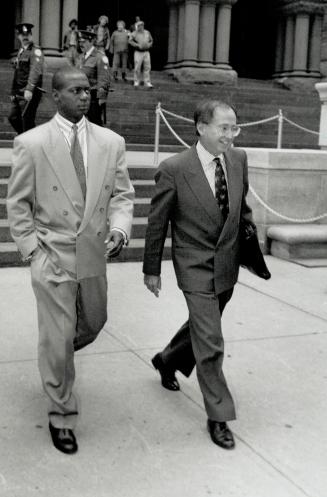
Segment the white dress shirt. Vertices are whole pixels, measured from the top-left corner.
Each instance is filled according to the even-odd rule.
[[[81,120],[76,123],[78,129],[77,134],[79,141],[82,153],[85,170],[86,178],[88,170],[87,165],[87,138],[86,125],[87,127],[85,116],[83,116]],[[70,151],[74,132],[73,133],[73,123],[65,118],[64,118],[58,111],[55,116],[55,119],[61,132],[62,133],[67,144]]]
[[[196,145],[196,148],[199,159],[210,187],[212,191],[214,196],[216,195],[215,186],[215,176],[216,162],[213,160],[218,157],[220,159],[225,176],[226,180],[227,187],[228,189],[228,183],[227,170],[223,154],[216,156],[213,155],[204,148],[202,144],[198,141]]]

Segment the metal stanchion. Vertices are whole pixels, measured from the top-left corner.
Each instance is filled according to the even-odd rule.
[[[277,145],[277,149],[281,149],[282,147],[282,143],[283,125],[283,114],[281,109],[279,109],[278,122],[278,130]]]
[[[160,119],[161,103],[159,102],[156,107],[156,112],[155,110],[156,115],[155,128],[155,137],[154,156],[154,164],[157,168],[159,161],[159,147],[160,127]]]

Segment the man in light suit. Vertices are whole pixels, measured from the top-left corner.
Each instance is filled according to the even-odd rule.
[[[78,448],[74,432],[79,409],[72,389],[75,375],[74,364],[74,352],[92,342],[103,327],[107,318],[107,299],[106,256],[115,257],[129,240],[132,220],[134,191],[129,178],[126,164],[124,139],[113,132],[88,122],[84,116],[88,110],[90,99],[90,86],[86,75],[79,69],[68,67],[57,71],[53,77],[53,95],[58,111],[52,120],[17,137],[14,142],[12,175],[9,184],[7,204],[11,233],[24,259],[31,261],[32,284],[37,302],[39,333],[38,362],[43,386],[50,400],[49,415],[49,427],[53,442],[57,449],[69,454],[76,452]]]
[[[241,217],[251,222],[251,210],[245,201],[248,188],[248,176],[246,152],[231,147],[234,137],[238,135],[240,130],[236,123],[236,112],[224,102],[208,100],[198,105],[194,115],[198,142],[189,149],[162,162],[155,177],[156,187],[151,205],[146,236],[143,270],[145,286],[158,297],[161,286],[161,259],[169,222],[171,223],[172,241],[172,257],[178,284],[185,297],[189,313],[189,319],[162,352],[155,355],[151,362],[161,375],[162,386],[170,390],[180,390],[175,374],[177,369],[189,377],[196,363],[198,380],[203,396],[208,419],[208,430],[213,442],[226,449],[232,449],[235,444],[233,435],[226,422],[235,419],[234,403],[223,373],[224,344],[221,327],[221,314],[232,293],[238,277],[240,257],[240,223]]]

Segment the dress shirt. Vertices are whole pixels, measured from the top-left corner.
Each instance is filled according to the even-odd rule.
[[[228,182],[227,171],[225,161],[223,154],[219,154],[217,157],[213,155],[204,148],[202,144],[198,141],[196,145],[196,148],[198,156],[204,172],[214,196],[216,195],[215,186],[215,176],[216,162],[213,160],[218,157],[220,159],[225,176],[226,180],[227,187],[228,189]]]
[[[77,133],[82,153],[85,170],[86,177],[87,179],[87,141],[86,120],[84,115],[81,120],[76,123],[78,129]],[[66,142],[70,151],[73,137],[73,131],[72,127],[74,123],[71,122],[65,118],[57,112],[55,116],[56,121],[60,130],[63,135]]]

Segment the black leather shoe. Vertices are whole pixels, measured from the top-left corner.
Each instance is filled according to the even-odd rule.
[[[209,432],[212,440],[214,443],[225,449],[232,449],[235,447],[235,443],[234,438],[232,433],[228,427],[226,422],[218,422],[208,419],[207,426]]]
[[[175,371],[170,369],[163,363],[160,352],[152,358],[152,363],[155,369],[157,369],[161,377],[161,382],[163,387],[169,390],[174,391],[179,391],[180,387],[175,375]]]
[[[71,429],[60,429],[56,428],[49,422],[49,428],[52,439],[54,445],[58,450],[67,454],[72,454],[77,453],[78,447],[74,433]]]

